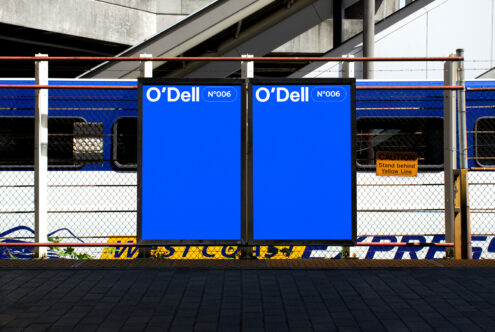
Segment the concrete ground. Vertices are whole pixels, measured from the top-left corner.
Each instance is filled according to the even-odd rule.
[[[0,331],[141,331],[384,331],[493,331],[495,327],[495,263],[491,261],[362,261],[316,260],[284,262],[234,261],[177,261],[173,262],[144,260],[122,262],[88,261],[36,261],[2,260],[0,264]]]

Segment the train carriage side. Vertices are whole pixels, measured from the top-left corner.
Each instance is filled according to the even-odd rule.
[[[136,147],[137,91],[133,90],[49,90],[49,186],[48,191],[50,236],[66,241],[83,242],[106,242],[110,236],[133,236],[136,231]],[[357,131],[356,144],[357,166],[358,236],[390,235],[399,236],[444,234],[443,141],[443,92],[439,90],[357,90]],[[32,241],[34,225],[34,174],[33,170],[34,122],[34,89],[0,89],[0,150],[2,154],[0,184],[0,241],[12,240]],[[492,167],[495,163],[495,92],[471,92],[466,92],[469,167]],[[495,207],[495,195],[490,198],[490,183],[495,183],[495,172],[471,172],[469,176],[473,234],[493,234],[491,215],[482,210]],[[378,151],[415,151],[419,158],[419,171],[417,177],[378,177],[375,173],[375,156]],[[103,146],[101,160],[84,160],[74,150],[76,142],[86,142],[74,136],[74,128],[82,124],[99,124],[103,130],[100,135],[86,137],[92,152]],[[75,80],[52,80],[49,84],[112,85],[135,86],[137,81]],[[443,85],[439,81],[413,82],[358,81],[358,86]],[[495,86],[495,81],[466,82],[466,87]],[[0,84],[34,84],[34,80],[2,80]],[[93,248],[90,253],[99,257]]]
[[[48,146],[49,171],[48,176],[48,232],[50,237],[69,242],[106,242],[109,236],[136,234],[136,174],[134,169],[121,165],[129,162],[129,155],[121,157],[120,164],[115,159],[118,149],[113,149],[119,138],[115,134],[118,122],[124,123],[130,118],[135,120],[137,115],[137,90],[118,90],[54,89],[49,91]],[[2,175],[0,179],[0,231],[1,241],[32,241],[34,234],[34,121],[35,90],[31,89],[0,89],[0,150],[2,154],[0,165]],[[136,80],[93,80],[89,81],[69,80],[51,80],[49,85],[89,85],[136,86]],[[14,84],[33,85],[35,80],[9,80],[0,80],[0,84]],[[95,253],[94,248],[88,251]]]

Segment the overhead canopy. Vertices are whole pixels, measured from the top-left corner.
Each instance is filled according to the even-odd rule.
[[[239,56],[243,54],[252,54],[256,56],[262,56],[321,22],[332,16],[332,2],[327,0],[218,0],[174,25],[137,45],[123,52],[118,56],[138,56],[142,54],[151,54],[155,56]],[[234,62],[190,63],[172,63],[154,62],[155,76],[164,77],[226,77],[240,69],[240,64]],[[135,62],[106,62],[81,75],[80,78],[135,78],[139,76],[139,64]],[[344,1],[344,7],[354,4],[356,0]]]

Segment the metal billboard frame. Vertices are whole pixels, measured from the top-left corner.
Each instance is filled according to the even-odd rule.
[[[250,174],[249,182],[250,198],[248,206],[249,211],[248,230],[248,243],[253,246],[262,245],[329,245],[348,246],[355,245],[357,241],[357,210],[356,181],[356,102],[356,82],[355,78],[284,78],[277,79],[271,78],[254,78],[249,80],[248,91],[249,91],[248,102],[249,130],[249,135],[248,139],[249,145],[249,165],[248,174]],[[348,240],[318,239],[312,239],[306,240],[302,239],[272,240],[254,240],[253,235],[253,226],[254,222],[253,217],[253,150],[253,124],[252,120],[253,108],[253,85],[346,85],[350,86],[351,93],[350,97],[351,107],[350,113],[351,119],[351,163],[349,166],[351,169],[351,197],[352,217],[351,224],[352,239]]]
[[[148,246],[193,245],[242,245],[242,239],[246,238],[246,221],[245,214],[246,209],[244,191],[244,187],[246,174],[245,163],[246,155],[245,150],[246,134],[245,136],[246,98],[245,90],[246,84],[246,79],[194,79],[172,78],[138,78],[138,123],[137,134],[138,144],[137,159],[138,163],[137,172],[137,243]],[[241,134],[240,140],[241,148],[241,152],[240,159],[241,165],[239,182],[241,182],[240,188],[241,208],[240,224],[241,230],[241,238],[237,239],[215,239],[211,240],[193,239],[171,239],[143,240],[142,237],[142,153],[143,109],[142,105],[143,97],[143,85],[189,85],[200,86],[204,85],[233,86],[241,86],[241,92],[240,100]]]

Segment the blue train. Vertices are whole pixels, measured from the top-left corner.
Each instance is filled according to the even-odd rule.
[[[136,231],[137,90],[111,90],[55,89],[49,91],[49,234],[65,241],[104,242],[115,236],[134,236]],[[444,233],[443,196],[443,90],[358,90],[356,103],[357,113],[356,147],[358,198],[358,236],[401,236],[418,234],[432,236]],[[29,241],[33,238],[34,220],[33,170],[34,128],[34,89],[0,89],[0,168],[4,171],[0,177],[0,241]],[[491,80],[466,81],[467,125],[468,131],[469,167],[495,167],[495,91],[468,91],[475,87],[495,87],[495,81]],[[375,175],[375,156],[378,151],[412,151],[418,154],[419,172],[416,178],[379,177]],[[493,234],[495,229],[488,213],[476,213],[476,208],[495,207],[494,197],[483,197],[472,204],[473,234]],[[51,85],[103,85],[136,86],[136,80],[50,80]],[[357,86],[438,86],[444,83],[436,81],[358,81]],[[473,176],[472,195],[482,195],[495,180],[495,171]],[[34,84],[33,80],[10,80],[0,80],[0,84]]]

